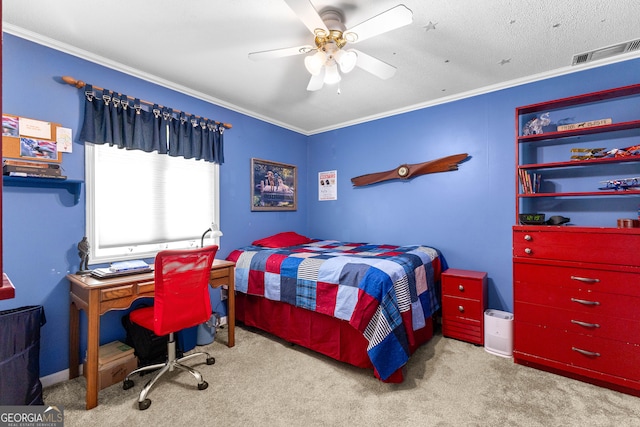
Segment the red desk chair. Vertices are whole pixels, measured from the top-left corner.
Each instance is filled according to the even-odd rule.
[[[206,322],[210,318],[212,313],[208,288],[211,267],[218,247],[214,245],[203,248],[178,250],[167,250],[159,252],[155,259],[155,289],[154,306],[133,310],[130,314],[131,321],[154,332],[158,336],[169,335],[167,347],[168,360],[162,364],[156,364],[139,368],[128,374],[123,383],[123,389],[130,389],[135,383],[129,378],[137,373],[162,368],[145,386],[139,395],[138,404],[140,410],[148,409],[152,401],[146,397],[151,388],[162,375],[177,368],[190,372],[198,382],[198,390],[204,390],[209,386],[199,372],[181,363],[201,355],[205,355],[207,365],[215,364],[215,358],[204,352],[196,352],[176,360],[176,344],[174,338],[174,333]]]

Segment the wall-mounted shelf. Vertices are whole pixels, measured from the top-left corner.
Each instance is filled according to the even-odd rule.
[[[21,177],[3,176],[3,185],[6,186],[44,188],[65,188],[70,194],[74,195],[74,204],[79,201],[83,181],[79,180],[27,177]]]

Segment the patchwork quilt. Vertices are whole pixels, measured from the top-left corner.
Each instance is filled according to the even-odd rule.
[[[269,248],[250,246],[232,251],[226,259],[236,262],[235,277],[235,287],[236,291],[287,303],[344,320],[363,333],[368,342],[368,356],[383,381],[407,362],[410,355],[409,346],[413,341],[413,332],[425,326],[426,322],[439,308],[438,286],[441,267],[441,257],[438,250],[427,246],[400,246],[342,242],[333,240],[321,240],[302,245],[279,248]]]

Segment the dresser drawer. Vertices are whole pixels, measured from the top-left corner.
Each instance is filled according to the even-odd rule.
[[[516,226],[513,230],[513,256],[526,258],[549,259],[619,265],[640,265],[640,229],[589,228],[585,227],[554,227],[550,226],[532,227],[522,227]]]
[[[640,381],[640,369],[638,369],[638,360],[640,356],[640,347],[635,344],[571,333],[557,329],[541,327],[528,323],[516,321],[514,332],[514,345],[518,352],[533,355],[567,364],[567,370],[573,371],[570,367],[578,367],[594,372],[598,372],[634,381]]]
[[[525,302],[560,309],[570,310],[583,313],[590,313],[640,321],[640,297],[633,297],[607,293],[586,291],[581,289],[566,288],[545,284],[534,285],[530,284],[516,283],[514,287],[514,301],[519,302]]]
[[[620,266],[617,272],[615,267],[607,269],[581,265],[569,265],[565,266],[549,265],[515,261],[514,266],[514,280],[516,284],[526,284],[533,285],[546,284],[550,286],[569,288],[578,290],[600,292],[640,297],[640,267],[635,274],[629,271],[636,269],[630,267],[625,269],[627,271],[622,271]]]
[[[564,330],[571,333],[589,335],[596,337],[633,343],[640,346],[640,321],[625,319],[618,316],[603,315],[595,312],[575,311],[556,308],[524,302],[516,302],[514,308],[515,317],[518,321],[549,328]]]

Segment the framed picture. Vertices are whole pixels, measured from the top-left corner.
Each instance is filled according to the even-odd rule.
[[[297,169],[295,166],[276,162],[251,158],[251,211],[293,211],[297,210]]]

